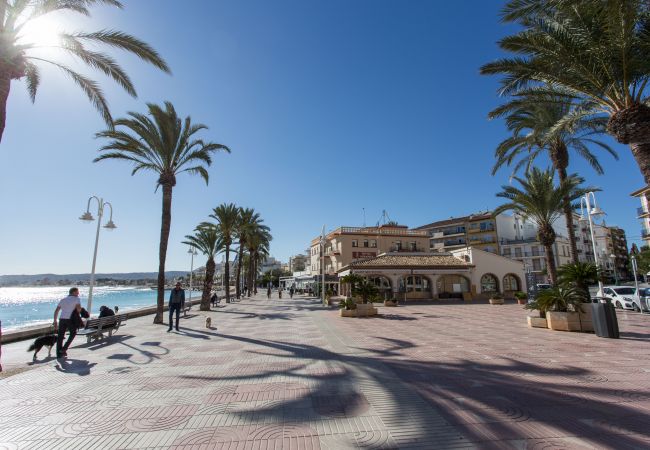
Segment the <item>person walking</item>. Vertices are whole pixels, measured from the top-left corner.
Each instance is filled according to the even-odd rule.
[[[216,307],[218,303],[218,297],[216,291],[211,297],[211,302],[213,307]]]
[[[294,287],[292,286],[289,290],[290,297],[292,300],[294,293]]]
[[[172,320],[174,311],[176,312],[175,329],[179,332],[179,324],[180,310],[184,307],[185,299],[185,292],[182,288],[180,282],[177,282],[174,289],[170,292],[169,305],[169,327],[167,331],[170,332],[172,329]]]
[[[281,299],[282,297],[282,289],[280,286],[278,289],[278,298]]]
[[[271,286],[269,285],[267,289],[267,299],[270,299],[271,297]]]
[[[75,311],[79,314],[81,311],[81,306],[79,298],[79,289],[74,287],[69,290],[69,295],[59,301],[54,313],[53,325],[57,335],[57,342],[56,349],[57,359],[67,357],[67,351],[75,337],[77,333],[77,324],[73,323],[72,316]],[[63,341],[67,330],[69,332],[69,336],[64,346]],[[57,324],[57,318],[59,319]]]

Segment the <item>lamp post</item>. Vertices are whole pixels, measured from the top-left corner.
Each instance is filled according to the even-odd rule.
[[[321,243],[321,296],[322,304],[325,305],[325,225],[323,225],[320,243]]]
[[[192,292],[193,288],[192,289],[193,273],[193,260],[194,256],[198,255],[198,254],[197,250],[193,247],[190,246],[190,247],[187,253],[191,255],[191,269],[190,273],[189,290],[189,301],[191,305],[192,296]]]
[[[598,217],[604,214],[597,206],[595,196],[593,192],[588,192],[583,196],[581,197],[580,202],[581,213],[580,220],[585,220],[585,209],[586,211],[586,218],[589,224],[590,234],[592,242],[592,246],[594,257],[596,267],[600,267],[598,259],[598,255],[596,245],[596,241],[593,228],[593,222],[592,217]],[[599,272],[598,280],[599,294],[603,296],[603,285]],[[593,208],[591,205],[590,199],[593,200]]]
[[[106,202],[102,199],[92,195],[88,200],[87,205],[87,210],[79,219],[86,222],[90,222],[94,220],[94,218],[90,212],[90,203],[94,198],[97,202],[98,206],[97,219],[97,227],[94,248],[93,260],[92,265],[87,306],[87,310],[89,314],[91,313],[92,303],[92,297],[95,278],[96,259],[97,257],[98,243],[101,221],[104,213],[104,209],[107,205],[110,209],[109,221],[103,227],[109,230],[117,228],[112,219],[112,205],[108,202]]]
[[[633,253],[631,256],[631,261],[632,269],[634,277],[636,292],[640,300],[640,294],[638,285],[637,272],[637,264],[636,257]]]

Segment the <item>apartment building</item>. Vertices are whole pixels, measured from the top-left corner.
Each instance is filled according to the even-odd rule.
[[[339,227],[325,236],[324,249],[325,273],[334,275],[337,271],[355,261],[372,258],[382,253],[395,252],[423,253],[429,251],[429,237],[426,231],[409,229],[405,226],[399,225],[382,225],[375,227]],[[312,273],[321,273],[321,237],[316,237],[311,241],[310,252],[310,268]]]
[[[637,208],[637,217],[640,221],[641,225],[641,237],[645,246],[650,246],[650,186],[647,186],[632,193],[631,196],[639,198],[641,206]]]
[[[496,222],[491,213],[484,213],[486,212],[460,217],[453,217],[449,219],[435,222],[415,228],[414,230],[422,231],[426,232],[429,237],[429,248],[435,252],[447,252],[461,248],[472,247],[488,252],[499,254],[499,249]]]

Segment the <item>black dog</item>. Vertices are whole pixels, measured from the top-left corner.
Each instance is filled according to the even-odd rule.
[[[42,336],[37,338],[29,348],[27,352],[34,351],[33,360],[36,360],[38,352],[44,347],[48,347],[48,358],[51,354],[52,347],[56,346],[57,340],[57,334],[52,334],[50,335]]]

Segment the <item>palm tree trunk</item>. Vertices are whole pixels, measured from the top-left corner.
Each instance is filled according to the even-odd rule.
[[[240,241],[238,253],[238,260],[236,276],[236,298],[240,300],[241,294],[241,274],[243,254],[243,248],[241,240]]]
[[[165,276],[165,264],[171,223],[172,183],[165,183],[162,187],[163,194],[162,205],[162,211],[161,230],[159,250],[159,267],[157,285],[157,307],[154,319],[155,324],[163,324]]]
[[[11,77],[7,70],[1,70],[0,73],[0,142],[2,141],[2,137],[4,132],[6,121],[6,111],[8,98],[10,90]],[[4,16],[0,16],[0,20]]]
[[[214,275],[216,267],[216,264],[214,258],[210,257],[206,263],[206,268],[204,284],[203,289],[200,306],[200,311],[210,311],[210,296],[213,284]]]
[[[650,142],[644,142],[642,143],[631,143],[630,147],[636,162],[640,169],[644,179],[646,185],[650,185]]]
[[[257,295],[257,276],[259,268],[258,269],[259,258],[257,255],[254,262],[255,264],[254,272],[255,274],[255,281],[253,287],[254,296],[255,295]]]
[[[564,141],[560,140],[554,142],[550,150],[550,154],[553,166],[558,175],[558,178],[561,184],[566,182],[567,178],[567,169],[569,161],[569,155],[568,150]],[[569,197],[565,195],[563,203],[563,212],[564,212],[570,246],[570,252],[573,263],[577,263],[579,262],[576,239],[573,227],[573,211],[571,207],[571,202]]]
[[[230,290],[229,283],[230,279],[229,256],[229,243],[225,247],[225,256],[224,279],[225,277],[224,285],[225,289],[226,303],[230,303]]]
[[[248,287],[249,297],[253,289],[254,277],[254,255],[253,257],[254,252],[251,250],[249,250],[249,262],[248,267],[249,265],[248,282]]]
[[[549,280],[549,284],[554,285],[557,279],[557,269],[554,256],[553,248],[552,244],[544,244],[545,252],[545,259],[546,263],[547,275]]]

